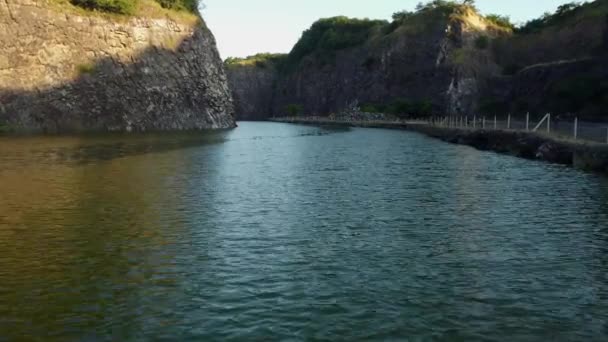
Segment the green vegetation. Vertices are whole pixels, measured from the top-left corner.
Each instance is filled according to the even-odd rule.
[[[414,12],[402,11],[393,14],[392,22],[381,20],[359,19],[348,18],[343,16],[323,19],[316,22],[305,32],[289,54],[286,62],[287,66],[296,66],[306,56],[315,54],[316,60],[324,64],[333,61],[336,51],[360,45],[372,40],[392,33],[404,25],[411,32],[418,32],[434,24],[437,20],[449,18],[455,15],[462,15],[468,10],[475,10],[474,1],[468,0],[462,1],[434,0],[424,4],[419,4]]]
[[[74,5],[90,10],[117,14],[130,15],[134,14],[141,0],[68,0]],[[181,10],[196,13],[198,10],[198,0],[154,0],[164,8],[176,10]]]
[[[229,68],[233,67],[246,66],[254,66],[258,68],[267,68],[271,66],[275,66],[280,68],[285,60],[287,55],[283,54],[264,53],[260,53],[255,55],[244,58],[240,58],[232,57],[227,58],[224,63]]]
[[[485,19],[497,26],[511,31],[515,30],[515,24],[512,23],[510,17],[508,16],[503,16],[496,14],[490,14],[485,16]]]
[[[488,48],[490,44],[490,39],[486,36],[482,35],[478,37],[477,37],[474,42],[476,48],[482,50],[484,50]]]
[[[289,116],[293,117],[302,115],[304,111],[303,106],[299,104],[290,104],[286,106],[285,110]]]
[[[378,29],[388,24],[388,22],[382,20],[354,19],[341,16],[332,18],[322,19],[316,22],[307,30],[303,34],[290,53],[288,59],[290,63],[297,63],[305,56],[310,54],[327,55],[339,50],[362,44]]]
[[[540,18],[531,20],[516,30],[518,33],[527,34],[539,32],[547,27],[561,24],[567,20],[574,17],[586,6],[578,2],[572,2],[559,6],[555,13],[546,13]]]
[[[161,4],[162,7],[170,9],[179,10],[183,10],[195,13],[198,11],[198,0],[154,0]]]
[[[384,27],[384,33],[389,34],[397,30],[399,27],[406,26],[414,28],[419,28],[431,24],[436,20],[449,18],[455,15],[462,15],[468,10],[477,10],[473,1],[469,0],[462,1],[434,0],[425,4],[419,3],[414,11],[402,11],[394,13],[392,17],[393,21]]]
[[[381,103],[368,103],[361,105],[361,111],[371,113],[376,113],[391,114],[401,118],[418,118],[432,116],[433,107],[432,102],[428,100],[421,100],[414,101],[407,99],[398,98],[385,104]]]
[[[11,131],[9,127],[5,122],[1,121],[0,122],[0,134],[5,133],[7,133]]]
[[[85,75],[89,75],[95,72],[95,67],[93,64],[89,63],[84,63],[86,64],[78,64],[76,68],[79,76]]]
[[[135,1],[129,0],[70,0],[72,4],[82,7],[87,9],[120,14],[133,14],[135,10],[136,6]]]

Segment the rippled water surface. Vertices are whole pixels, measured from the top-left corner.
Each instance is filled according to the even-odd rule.
[[[172,135],[0,138],[0,340],[189,340],[368,339],[387,340],[411,338],[459,340],[606,340],[608,336],[608,182],[602,177],[552,165],[528,161],[443,143],[411,132],[367,129],[335,129],[267,123],[242,123],[238,129],[217,133]]]

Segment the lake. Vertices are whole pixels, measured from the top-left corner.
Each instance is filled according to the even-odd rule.
[[[0,137],[0,340],[229,340],[363,340],[443,339],[452,340],[606,340],[608,336],[608,180],[602,176],[445,143],[408,131],[349,128],[330,128],[272,123],[242,123],[236,130],[208,133],[73,136],[69,137]]]

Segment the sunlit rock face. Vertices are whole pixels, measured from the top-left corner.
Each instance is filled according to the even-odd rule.
[[[105,16],[58,6],[56,2],[41,0],[6,0],[0,2],[0,121],[17,130],[32,131],[131,131],[224,128],[234,127],[234,109],[223,65],[218,54],[214,37],[200,18],[150,18]]]

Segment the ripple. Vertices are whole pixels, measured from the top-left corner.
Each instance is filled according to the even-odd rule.
[[[515,339],[602,340],[607,339],[608,309],[608,182],[602,177],[548,164],[533,162],[447,144],[410,132],[370,129],[338,129],[267,123],[242,123],[237,130],[220,133],[128,136],[3,138],[0,142],[0,339],[140,340],[144,339],[245,340],[265,339],[394,340],[413,339],[502,340],[506,335]]]

